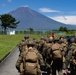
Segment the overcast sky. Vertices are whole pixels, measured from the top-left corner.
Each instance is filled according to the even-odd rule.
[[[23,6],[27,6],[32,9],[50,18],[63,23],[76,25],[76,0],[0,0],[0,14],[4,14],[14,10],[18,8]]]

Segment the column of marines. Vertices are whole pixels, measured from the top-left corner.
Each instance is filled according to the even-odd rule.
[[[50,38],[45,37],[41,37],[40,40],[38,40],[35,38],[31,38],[27,35],[25,35],[21,42],[18,45],[19,51],[20,51],[19,55],[19,59],[18,57],[15,67],[16,65],[16,68],[18,71],[20,75],[76,75],[76,38],[73,38],[69,41],[68,41],[63,37],[58,37],[60,38],[56,37]]]

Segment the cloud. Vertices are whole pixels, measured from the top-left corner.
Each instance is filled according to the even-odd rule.
[[[57,16],[55,17],[50,17],[50,18],[63,23],[68,24],[76,25],[76,16]]]
[[[57,10],[53,10],[49,8],[40,8],[39,11],[42,12],[61,12]]]

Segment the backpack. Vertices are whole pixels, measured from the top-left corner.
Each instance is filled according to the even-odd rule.
[[[59,44],[56,44],[52,45],[52,55],[54,59],[57,58],[62,58],[62,54],[60,49],[60,45]]]
[[[24,64],[24,68],[25,74],[29,74],[30,75],[30,74],[37,75],[38,65],[38,60],[37,51],[35,50],[29,50],[25,52],[23,60]]]

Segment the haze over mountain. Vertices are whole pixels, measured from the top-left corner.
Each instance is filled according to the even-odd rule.
[[[56,21],[47,17],[43,15],[38,12],[37,12],[34,10],[28,7],[21,7],[17,8],[17,9],[10,12],[8,13],[10,14],[14,17],[15,17],[17,21],[21,21],[20,22],[18,25],[17,29],[19,30],[23,30],[31,28],[39,30],[46,30],[59,29],[61,26],[66,27],[70,29],[75,29],[76,27],[76,26],[71,25],[67,25]]]

